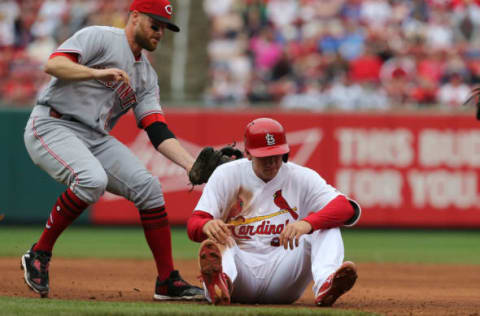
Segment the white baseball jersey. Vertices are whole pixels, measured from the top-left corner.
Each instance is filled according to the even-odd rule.
[[[252,257],[252,264],[268,261],[268,259],[279,246],[279,235],[287,224],[304,218],[311,212],[318,212],[340,193],[326,182],[320,175],[313,170],[290,162],[283,163],[274,179],[266,183],[255,175],[252,166],[252,162],[246,159],[240,159],[219,166],[211,176],[195,209],[209,213],[215,218],[221,219],[228,223],[235,225],[232,233],[239,248],[250,253]]]
[[[105,134],[111,130],[119,118],[132,107],[138,123],[147,115],[155,113],[163,113],[159,101],[159,91],[157,75],[146,57],[142,54],[140,58],[136,60],[128,43],[124,30],[118,28],[102,26],[92,26],[80,30],[62,44],[56,51],[60,53],[73,53],[78,54],[78,63],[96,69],[117,68],[125,71],[130,79],[130,85],[123,82],[106,82],[98,80],[79,81],[75,82],[71,81],[66,82],[53,76],[46,89],[39,95],[38,104],[48,106],[53,108],[63,115],[67,115]]]

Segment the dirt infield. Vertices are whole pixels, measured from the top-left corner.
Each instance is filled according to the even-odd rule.
[[[348,309],[375,312],[386,315],[471,315],[480,316],[480,266],[391,264],[358,264],[359,279],[353,289],[337,301],[334,307],[341,309]],[[105,260],[95,259],[69,260],[55,257],[50,266],[51,280],[50,298],[63,299],[113,301],[143,301],[161,304],[152,301],[155,271],[152,260]],[[0,296],[39,297],[27,288],[23,281],[19,258],[0,258]],[[177,260],[176,264],[185,279],[199,285],[197,278],[197,263],[193,261],[183,261]],[[310,286],[295,305],[316,308],[313,303],[313,297]]]

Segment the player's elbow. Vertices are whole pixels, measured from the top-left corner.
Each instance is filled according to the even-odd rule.
[[[53,56],[45,63],[44,67],[44,71],[48,74],[57,77],[59,77],[62,72],[65,72],[65,69],[69,69],[68,68],[73,62],[68,58],[64,56]]]
[[[44,72],[50,75],[54,75],[55,63],[54,58],[52,58],[47,61],[44,66]]]

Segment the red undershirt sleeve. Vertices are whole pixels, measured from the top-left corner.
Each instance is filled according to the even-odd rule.
[[[141,123],[140,123],[143,129],[147,128],[150,125],[155,122],[161,122],[167,124],[166,121],[165,117],[161,114],[157,113],[153,113],[146,116],[142,119],[141,118]]]
[[[342,226],[350,219],[356,214],[353,207],[344,195],[339,195],[331,201],[323,208],[319,211],[311,213],[305,218],[303,219],[312,225],[314,231],[320,229],[327,229]]]
[[[189,238],[193,241],[197,242],[201,242],[209,237],[203,233],[203,226],[209,221],[213,219],[212,215],[206,212],[202,211],[194,211],[190,218],[188,219],[187,226],[187,231]]]
[[[49,59],[53,59],[51,58],[58,56],[63,56],[68,58],[73,61],[73,62],[78,63],[78,54],[76,53],[57,52],[53,52],[49,57]]]

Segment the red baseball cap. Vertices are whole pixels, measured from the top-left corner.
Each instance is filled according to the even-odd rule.
[[[133,0],[128,11],[132,11],[136,10],[147,15],[156,20],[162,22],[166,23],[168,29],[175,32],[179,32],[180,28],[176,25],[170,21],[173,13],[173,8],[169,0]]]

